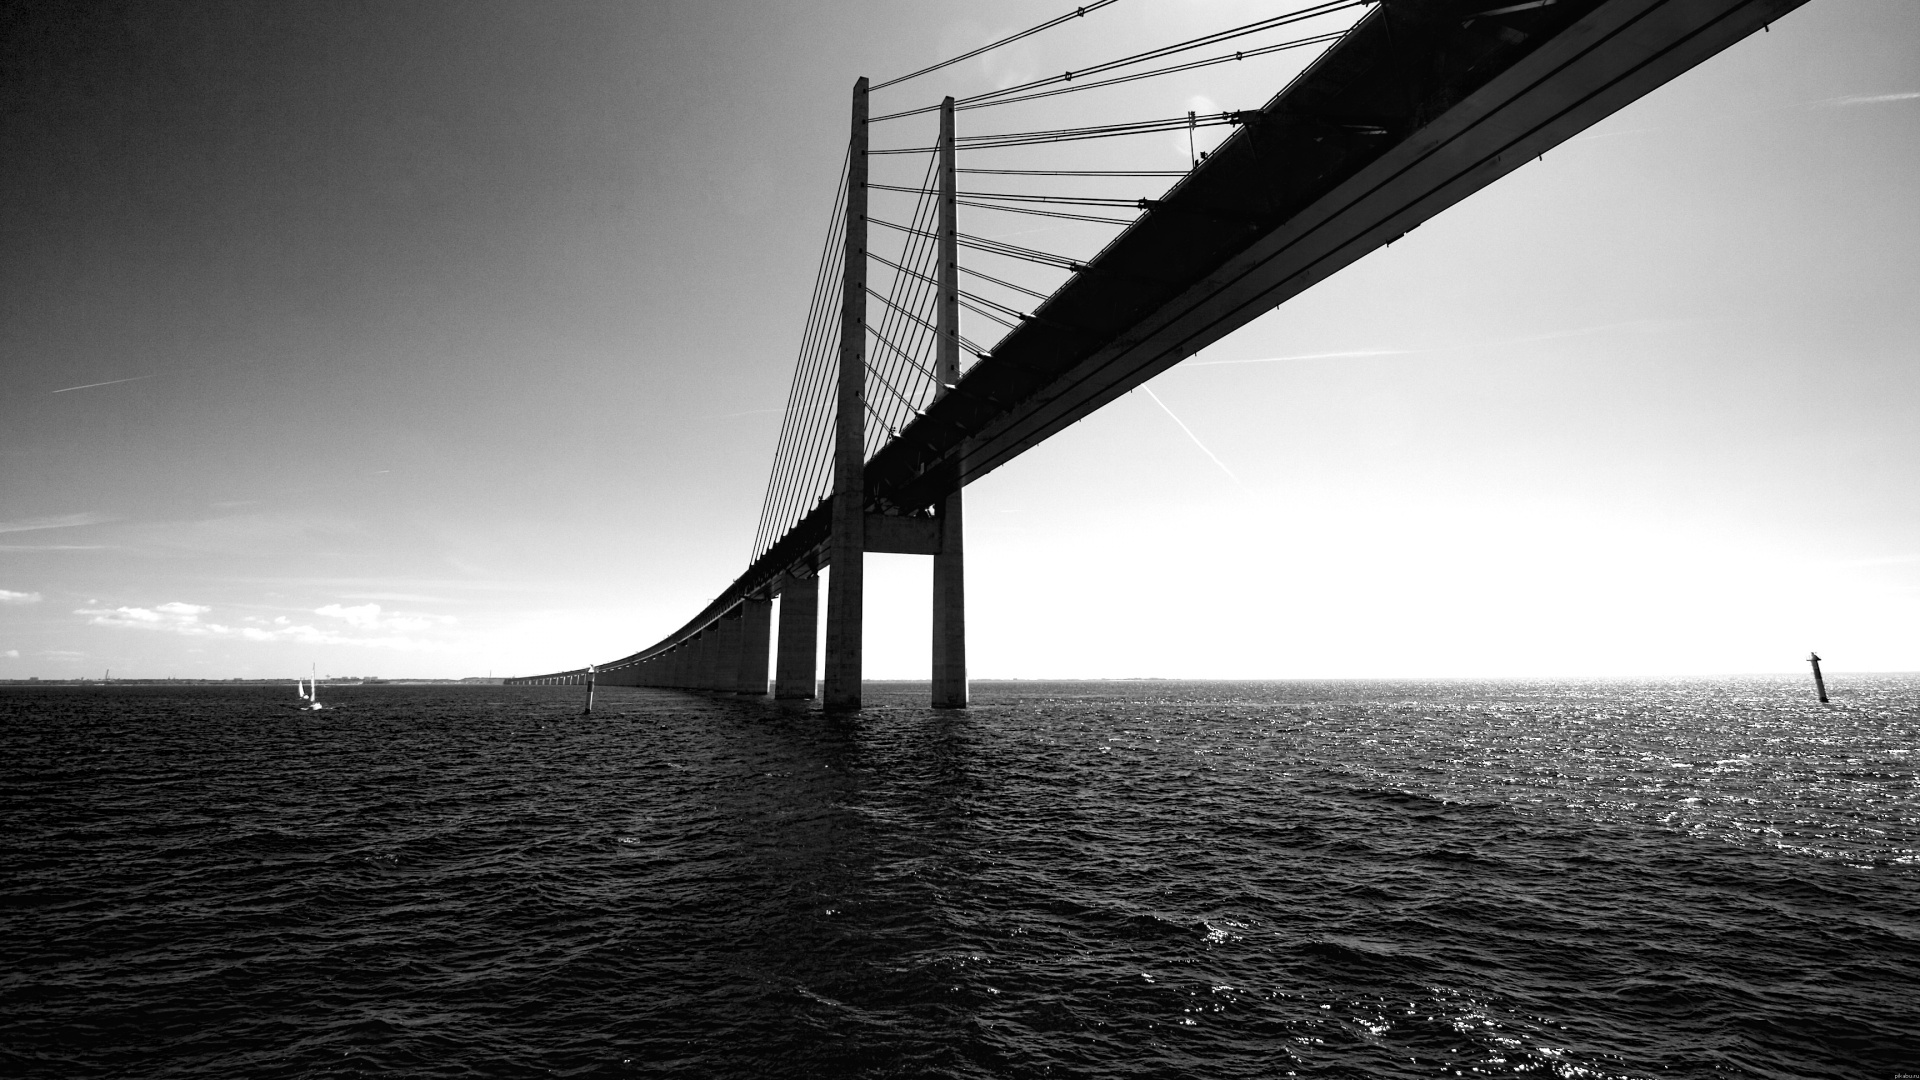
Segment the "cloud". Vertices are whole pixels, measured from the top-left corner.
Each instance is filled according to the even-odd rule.
[[[390,631],[427,629],[439,622],[453,622],[449,617],[406,616],[381,617],[377,605],[367,605],[373,612],[329,606],[351,614],[348,623],[351,629],[388,631],[377,635],[366,635],[293,622],[282,615],[271,622],[256,618],[245,620],[256,624],[236,626],[202,619],[213,610],[210,606],[172,601],[152,608],[129,606],[76,609],[75,614],[88,617],[88,625],[126,629],[152,630],[192,637],[214,637],[267,643],[280,642],[313,645],[339,645],[407,651],[434,651],[444,647],[438,642],[397,634]]]
[[[0,533],[32,531],[82,526],[101,523],[110,520],[106,515],[90,512],[84,513],[24,519],[8,522],[0,522]]]
[[[184,633],[215,633],[223,629],[214,624],[202,624],[198,618],[212,609],[206,606],[175,602],[170,602],[152,609],[126,606],[108,609],[80,609],[74,613],[90,616],[88,624],[102,626],[163,629]]]
[[[185,553],[249,555],[262,551],[304,545],[326,545],[363,534],[362,528],[346,517],[300,511],[291,513],[241,513],[186,520],[144,522],[124,528],[117,534],[124,546],[143,553],[173,555]]]
[[[34,592],[22,592],[0,589],[0,604],[9,605],[26,605],[40,602],[43,598],[41,594]]]
[[[0,656],[10,659],[18,659],[21,654],[17,649],[7,649],[4,653],[0,653]]]
[[[356,628],[369,630],[380,629],[399,631],[415,631],[428,629],[436,625],[455,623],[457,620],[450,616],[437,616],[403,613],[384,614],[379,604],[369,603],[350,607],[337,604],[328,604],[314,610],[316,614],[341,620]]]
[[[381,609],[378,604],[370,603],[353,607],[346,607],[339,604],[328,604],[315,610],[315,614],[340,619],[355,627],[375,628],[379,625]]]

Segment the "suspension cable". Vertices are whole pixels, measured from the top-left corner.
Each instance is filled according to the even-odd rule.
[[[783,497],[789,515],[797,511],[796,503],[803,504],[808,495],[816,492],[818,479],[814,475],[813,460],[819,456],[831,409],[831,401],[826,389],[832,366],[829,362],[834,346],[832,307],[832,275],[827,273],[821,287],[820,315],[812,332],[810,366],[803,394],[806,410],[796,443],[792,446],[788,477]],[[840,211],[829,235],[828,250],[822,257],[830,262],[831,249],[845,241],[845,193],[843,185],[837,205]]]
[[[977,109],[1033,100],[1142,80],[1162,75],[1183,72],[1338,40],[1347,32],[1342,30],[1295,39],[1268,46],[1160,68],[1088,83],[1078,83],[1069,86],[955,106],[957,111]]]
[[[917,411],[911,400],[906,397],[875,369],[870,364],[867,369],[868,373],[897,399],[906,405],[910,411]],[[881,420],[882,424],[891,428],[896,426],[886,417],[880,415],[876,410],[876,417]],[[869,327],[870,333],[873,328]],[[870,409],[874,408],[869,404]]]
[[[875,298],[899,312],[901,316],[936,334],[938,331],[934,324],[928,322],[915,313],[911,312],[869,288],[868,292]],[[932,378],[932,373],[928,371],[927,374]],[[923,372],[928,369],[922,368]]]
[[[1247,114],[1229,111],[1205,116],[1184,116],[1108,125],[960,137],[955,140],[957,150],[989,149],[1132,135],[1243,123]],[[932,147],[910,147],[869,151],[872,155],[926,154]]]
[[[1054,211],[990,203],[975,202],[959,198],[957,205],[973,208],[1059,219],[1108,224],[1130,225],[1135,220],[1058,211]]]
[[[780,522],[790,501],[790,478],[807,439],[807,399],[815,357],[816,328],[823,320],[822,311],[832,248],[843,227],[846,171],[851,155],[845,157],[829,217],[829,227],[819,260],[795,372],[776,445],[776,456],[770,473],[759,526],[756,531],[754,558],[758,557],[772,530],[782,528]]]
[[[1376,0],[1326,0],[1320,3],[1288,13],[1169,45],[1147,50],[1080,69],[967,97],[956,101],[956,108],[1021,93],[1039,88],[1125,67],[1181,52],[1210,45],[1350,8],[1366,6]]]
[[[963,233],[956,233],[956,239],[963,246],[990,253],[1005,255],[1076,271],[1087,269],[1085,264],[1069,258]],[[870,222],[899,231],[927,236],[935,235],[871,217]]]
[[[959,241],[974,249],[1056,266],[1078,272],[1087,268],[1085,263],[1062,256],[1000,241],[977,237],[967,234],[956,234]]]
[[[982,316],[1011,330],[1017,328],[1017,324],[1008,321],[992,312],[976,306],[964,298],[960,302],[962,306]]]
[[[1011,100],[1027,100],[1047,94],[1013,97],[1029,91],[1113,70],[1300,22],[1351,8],[1368,6],[1379,0],[1324,0],[1320,3],[1291,12],[1168,45],[1147,50],[1064,73],[957,99],[956,111],[985,107]],[[1117,79],[1085,84],[1086,89],[1191,69],[1338,38],[1345,31],[1341,31],[1220,57],[1185,65],[1178,65]],[[872,117],[870,123],[877,123],[936,111],[941,106],[929,105]]]
[[[869,251],[869,257],[891,268],[899,273],[911,275],[926,281],[937,283],[937,278],[930,276],[918,271],[910,270],[876,253]]]
[[[1071,12],[949,59],[901,76],[870,86],[869,92],[880,90],[973,58],[1005,45],[1013,43],[1107,6],[1117,0],[1095,0],[1095,2],[1081,6]]]
[[[1013,169],[956,168],[955,172],[965,174],[1039,176],[1120,177],[1183,177],[1189,174],[1189,170],[1163,170],[1143,171],[1121,170],[1035,170]]]
[[[831,274],[826,274],[821,287],[820,315],[813,332],[811,364],[805,394],[808,404],[802,436],[793,448],[794,453],[785,498],[790,513],[795,510],[794,503],[804,501],[808,494],[817,492],[819,480],[813,463],[831,443],[826,437],[833,403],[828,390],[833,366],[830,362],[835,345]],[[831,249],[845,238],[845,172],[836,205],[838,212],[835,227],[830,230],[828,248],[822,257],[830,262]]]
[[[867,330],[897,356],[904,358],[910,362],[931,380],[935,377],[932,372],[913,358],[876,327],[868,325]]]
[[[960,296],[978,303],[987,305],[1003,313],[1019,319],[1027,319],[1032,318],[1031,314],[964,290],[959,292]]]
[[[1048,204],[1106,207],[1147,208],[1149,200],[1142,198],[1033,195],[1009,193],[962,191],[955,193],[960,197],[1002,201],[1030,202]]]
[[[903,336],[909,348],[903,348],[891,339],[890,332],[922,304],[930,289],[930,277],[923,272],[935,257],[935,246],[919,235],[910,235],[901,254],[906,266],[901,266],[888,296],[884,296],[868,286],[867,292],[887,306],[888,310],[877,327],[869,325],[869,330],[888,345],[893,355],[869,366],[874,376],[911,412],[914,402],[894,385],[895,380],[907,374],[906,365],[925,371],[915,354],[929,347],[917,330],[909,329]],[[934,189],[937,160],[930,156],[922,185],[913,191],[918,197],[911,219],[917,225],[931,227],[938,210]],[[894,430],[905,417],[889,406],[882,415],[882,426]],[[869,439],[867,451],[872,452],[885,442]]]
[[[1043,301],[1050,298],[1046,295],[983,273],[969,267],[961,266],[959,272],[970,275],[1024,294]]]

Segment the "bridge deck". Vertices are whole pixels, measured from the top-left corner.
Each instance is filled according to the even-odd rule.
[[[982,361],[868,461],[865,477],[868,509],[884,513],[919,511],[955,485],[971,482],[1787,12],[1805,0],[1549,0],[1515,5],[1494,0],[1391,0],[1378,6],[1262,109],[1240,114],[1239,128],[1213,154],[1065,283]],[[662,641],[605,667],[630,666],[685,639],[801,561],[823,561],[831,505],[823,501],[696,617]]]

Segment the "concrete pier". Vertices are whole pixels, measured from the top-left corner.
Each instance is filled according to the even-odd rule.
[[[966,644],[962,496],[957,490],[941,505],[938,519],[942,528],[942,550],[933,556],[931,706],[935,708],[965,708],[969,701],[966,654]]]
[[[698,643],[699,669],[695,685],[697,689],[711,691],[719,688],[721,684],[720,634],[717,620],[701,633]]]
[[[744,618],[740,609],[736,608],[734,612],[722,617],[718,622],[719,631],[716,637],[716,654],[710,689],[718,692],[731,693],[738,689],[742,657],[742,646],[744,638]]]
[[[854,85],[846,203],[846,228],[836,397],[833,498],[829,547],[830,571],[826,639],[824,706],[837,710],[859,709],[861,702],[865,492],[864,471],[865,441],[867,209],[868,205],[868,80],[864,76]]]
[[[782,577],[776,665],[775,698],[793,700],[814,698],[818,639],[818,611],[819,577],[811,573],[801,576],[790,573]]]
[[[771,599],[749,597],[741,604],[741,616],[737,621],[741,626],[733,691],[741,695],[762,696],[768,694],[768,656],[770,641],[772,606]]]
[[[951,492],[935,507],[941,542],[933,557],[931,703],[934,708],[964,708],[968,703],[965,634],[965,605],[962,494],[957,481]],[[946,97],[940,107],[938,222],[935,400],[940,400],[959,379],[959,277],[957,234],[957,194],[954,133],[954,98]]]

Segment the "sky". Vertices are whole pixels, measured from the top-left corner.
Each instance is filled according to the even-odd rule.
[[[843,149],[852,81],[901,74],[1035,22],[1054,8],[1008,2],[461,3],[98,3],[15,7],[5,33],[0,205],[0,678],[140,677],[495,676],[569,668],[634,652],[684,622],[746,567]],[[1128,677],[1262,678],[1620,676],[1802,671],[1816,649],[1830,672],[1920,670],[1920,5],[1909,0],[1815,0],[968,488],[968,649],[975,678]],[[1242,23],[1278,10],[1258,3],[1124,1],[1013,47],[875,95],[908,108]],[[1035,107],[962,114],[962,134],[1259,106],[1309,57],[1288,54]],[[871,555],[865,591],[868,678],[926,677],[930,559]],[[1186,139],[1163,134],[1026,159],[1163,169],[1188,165]],[[982,219],[961,226],[1085,256],[1089,235]]]

